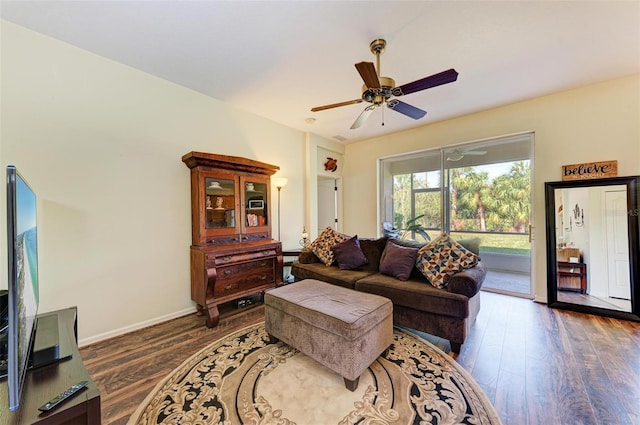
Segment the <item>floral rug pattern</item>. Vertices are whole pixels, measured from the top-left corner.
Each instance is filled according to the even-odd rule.
[[[370,367],[361,377],[358,389],[354,392],[347,390],[341,377],[281,341],[272,345],[262,323],[250,326],[213,343],[187,360],[155,388],[129,420],[128,425],[176,424],[185,425],[224,424],[278,425],[425,424],[451,424],[496,425],[502,424],[493,407],[477,384],[453,359],[430,343],[404,330],[394,328],[394,342]]]

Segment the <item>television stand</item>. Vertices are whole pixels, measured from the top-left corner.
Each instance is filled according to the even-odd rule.
[[[69,358],[72,354],[70,349],[67,349],[64,355],[61,351],[61,345],[60,338],[67,338],[66,332],[60,335],[59,328],[59,317],[55,312],[37,316],[36,327],[34,341],[28,365],[29,369],[35,369]],[[62,345],[64,347],[69,347],[68,343]]]
[[[27,372],[21,399],[19,410],[11,412],[8,409],[7,379],[0,382],[0,424],[15,425],[74,425],[78,424],[101,425],[100,396],[99,391],[86,370],[77,346],[77,309],[73,307],[37,316],[57,316],[60,354],[70,353],[70,357]],[[80,381],[88,381],[88,385],[86,390],[47,413],[40,414],[38,408],[54,397]]]

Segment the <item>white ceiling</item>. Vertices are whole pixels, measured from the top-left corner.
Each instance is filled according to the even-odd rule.
[[[1,18],[197,91],[285,125],[327,137],[341,136],[352,142],[538,96],[629,75],[640,73],[640,1],[350,1],[21,1],[0,0]],[[371,41],[381,37],[387,39],[387,48],[381,59],[382,75],[393,77],[398,86],[453,67],[460,73],[456,82],[403,96],[401,100],[429,112],[418,122],[385,108],[384,127],[381,107],[357,130],[348,129],[367,104],[363,103],[312,113],[311,107],[359,98],[362,81],[353,64],[362,61],[376,62],[368,47]],[[312,125],[304,120],[309,117],[317,118]]]

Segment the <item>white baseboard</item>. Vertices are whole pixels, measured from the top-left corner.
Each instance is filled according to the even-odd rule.
[[[185,309],[151,319],[101,334],[79,340],[78,346],[81,348],[101,341],[115,337],[134,331],[183,316],[194,313],[196,309],[190,307]]]

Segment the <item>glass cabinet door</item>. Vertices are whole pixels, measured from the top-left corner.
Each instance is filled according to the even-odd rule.
[[[235,207],[236,203],[235,194],[235,180],[206,177],[205,182],[205,226],[207,229],[220,228],[235,228],[236,224]]]
[[[245,225],[248,229],[265,226],[269,224],[267,199],[268,201],[268,182],[257,180],[259,179],[243,179],[242,183],[244,192]]]

